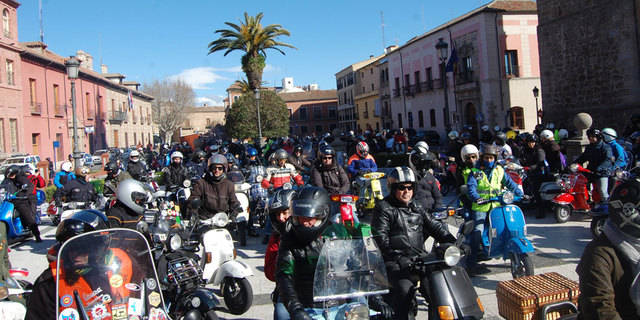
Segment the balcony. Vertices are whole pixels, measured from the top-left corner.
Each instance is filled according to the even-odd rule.
[[[427,92],[425,91],[431,91],[434,89],[433,84],[433,80],[428,80],[424,82],[421,82],[420,85],[421,91]]]
[[[66,110],[67,106],[65,105],[58,105],[58,104],[54,106],[54,112],[56,117],[64,117],[66,113]]]
[[[414,94],[411,89],[412,89],[412,86],[410,85],[403,87],[403,95],[408,96],[413,96]]]
[[[400,91],[397,87],[396,89],[393,89],[393,97],[399,97],[400,95]]]
[[[30,113],[33,115],[41,115],[42,109],[42,104],[37,102],[31,102],[30,105]]]
[[[472,82],[475,80],[473,76],[473,70],[465,70],[467,71],[463,71],[457,74],[456,79],[456,84],[463,84]]]
[[[91,109],[88,109],[87,112],[87,119],[89,120],[93,120],[94,118],[95,110]]]
[[[127,113],[123,111],[113,111],[110,116],[109,119],[110,124],[120,124],[124,121],[125,121],[127,117]]]

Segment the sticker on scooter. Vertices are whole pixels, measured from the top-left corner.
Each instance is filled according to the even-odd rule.
[[[117,304],[119,305],[114,305],[112,308],[112,320],[127,320],[127,305],[125,304]]]
[[[167,317],[163,310],[162,310],[158,308],[151,308],[150,310],[150,314],[149,319],[152,320],[167,320]]]
[[[146,285],[149,290],[155,290],[157,285],[156,280],[151,278],[146,280]]]
[[[133,315],[142,315],[143,309],[143,304],[142,299],[134,298],[129,298],[128,303],[128,313],[130,316]]]
[[[60,314],[58,319],[61,320],[79,320],[79,313],[73,308],[66,308],[68,309],[64,309]]]
[[[112,288],[118,288],[122,286],[123,282],[123,278],[119,274],[115,274],[117,275],[114,275],[109,278],[109,282]]]
[[[60,305],[63,307],[68,307],[72,305],[73,303],[73,297],[70,295],[65,295],[60,298]]]
[[[158,307],[160,304],[161,300],[160,296],[158,292],[153,292],[149,294],[148,297],[149,304],[153,306],[154,307]]]
[[[95,320],[100,320],[106,318],[110,316],[110,314],[104,304],[96,304],[91,310],[92,319]]]
[[[136,291],[136,292],[141,290],[141,288],[138,284],[132,283],[127,283],[123,286],[125,286],[125,288],[131,291]]]

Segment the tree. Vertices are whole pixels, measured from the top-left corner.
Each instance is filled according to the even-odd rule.
[[[256,101],[253,94],[244,94],[237,100],[227,112],[225,128],[228,135],[235,138],[241,138],[258,137]],[[288,135],[289,129],[289,113],[284,101],[272,91],[261,90],[259,99],[262,130],[263,135],[268,137],[283,136]]]
[[[172,134],[182,125],[186,118],[186,108],[194,106],[195,94],[191,86],[181,80],[169,81],[171,80],[156,80],[151,85],[143,84],[143,91],[148,94],[154,97],[152,104],[152,111],[154,123],[157,123],[160,136],[163,141],[170,141]]]
[[[266,65],[266,49],[271,49],[276,50],[284,55],[286,54],[278,47],[283,47],[296,48],[289,44],[277,41],[276,38],[282,35],[286,36],[290,36],[290,32],[278,24],[269,25],[263,28],[261,24],[263,13],[259,13],[254,17],[248,15],[245,11],[244,16],[244,22],[241,20],[239,25],[229,22],[224,23],[233,29],[219,29],[214,32],[220,34],[220,38],[209,43],[209,54],[219,51],[225,50],[224,56],[236,50],[245,52],[241,60],[242,68],[246,75],[252,92],[259,87],[262,81],[262,72]]]

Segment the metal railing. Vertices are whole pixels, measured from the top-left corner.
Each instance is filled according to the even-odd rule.
[[[66,105],[56,105],[55,104],[54,109],[55,116],[60,117],[64,117],[66,113]]]
[[[42,103],[35,102],[31,102],[30,105],[30,113],[34,115],[40,115],[42,111]]]
[[[116,123],[121,123],[121,122],[126,120],[127,114],[126,112],[122,111],[112,111],[110,116],[109,121],[113,123],[118,122]]]

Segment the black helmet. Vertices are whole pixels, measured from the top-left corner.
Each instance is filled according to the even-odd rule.
[[[294,153],[299,152],[301,152],[302,154],[303,150],[303,147],[300,145],[296,145],[293,150]]]
[[[198,150],[194,155],[194,159],[198,160],[202,158],[206,158],[206,152],[202,151],[203,150]]]
[[[325,156],[329,155],[334,156],[336,155],[335,149],[330,146],[327,145],[320,149],[319,154],[320,152],[320,156]]]
[[[485,145],[482,152],[484,156],[485,155],[492,155],[497,158],[498,152],[499,152],[497,146],[493,145]]]
[[[284,159],[288,159],[288,155],[287,151],[281,148],[275,151],[275,159],[278,161]]]
[[[537,142],[537,138],[536,134],[530,133],[532,134],[528,134],[525,138],[525,142]]]
[[[586,133],[587,137],[595,137],[599,140],[601,140],[603,138],[602,133],[599,129],[593,128],[589,128]]]
[[[411,162],[415,167],[416,169],[421,170],[428,170],[432,168],[434,163],[436,159],[433,153],[429,152],[425,153],[417,153],[410,155]]]
[[[292,216],[297,217],[316,218],[317,220],[313,226],[307,227],[300,223],[297,218],[292,219],[292,229],[296,238],[306,244],[318,238],[325,228],[327,224],[330,209],[329,202],[330,204],[329,196],[326,190],[318,187],[309,186],[299,190],[292,200]]]
[[[615,188],[613,193],[609,201],[609,209],[610,215],[609,219],[620,231],[629,236],[640,239],[640,182],[636,179],[630,179]]]
[[[507,138],[506,133],[501,131],[497,132],[495,137],[497,142],[500,144],[504,144],[506,142]]]
[[[104,170],[108,173],[116,173],[119,171],[119,167],[117,163],[114,161],[110,161],[105,165]]]
[[[108,221],[106,216],[98,210],[89,209],[76,212],[69,217],[61,221],[57,227],[55,237],[58,242],[62,243],[74,236],[87,232],[106,229],[108,228]]]
[[[22,172],[21,168],[17,165],[12,165],[8,167],[5,172],[5,177],[9,177],[11,175],[17,175],[21,173]]]
[[[292,200],[295,194],[295,190],[289,189],[278,189],[274,194],[270,201],[269,208],[269,218],[271,222],[273,230],[281,234],[284,234],[286,230],[286,224],[279,221],[278,222],[277,215],[279,212],[290,208]]]

